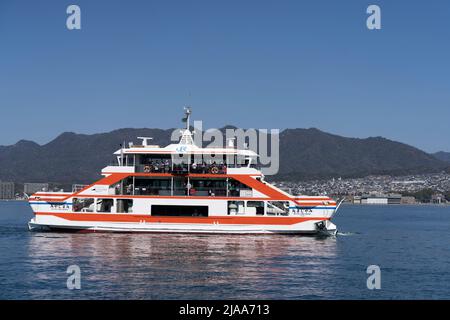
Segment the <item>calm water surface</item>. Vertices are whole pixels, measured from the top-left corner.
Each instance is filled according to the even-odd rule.
[[[450,207],[438,206],[342,206],[335,221],[341,231],[336,238],[323,238],[291,236],[181,235],[129,234],[100,234],[32,233],[27,230],[26,222],[33,216],[27,204],[18,202],[0,202],[0,299],[244,299],[450,299]],[[368,290],[366,286],[366,267],[373,264],[381,267],[381,290]],[[82,269],[81,290],[68,290],[66,268],[74,263]]]

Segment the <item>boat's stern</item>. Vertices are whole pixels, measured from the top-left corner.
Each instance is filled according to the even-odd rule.
[[[326,196],[296,196],[292,203],[292,214],[310,218],[312,223],[311,228],[314,233],[325,235],[337,235],[337,226],[331,221],[337,212],[343,200],[334,201],[336,200]]]
[[[50,230],[49,226],[42,224],[41,224],[37,222],[35,217],[33,217],[28,223],[28,227],[29,231],[50,231]]]
[[[330,210],[329,211],[329,216],[327,220],[323,220],[317,223],[316,224],[319,233],[323,233],[329,235],[336,235],[338,231],[336,225],[330,220],[334,217],[338,210],[340,206],[343,202],[346,199],[341,199],[337,201],[332,200],[330,199],[334,205],[334,209]]]
[[[338,232],[337,227],[334,223],[329,220],[323,220],[316,223],[315,222],[317,233],[321,235],[328,235],[335,236],[337,233]]]

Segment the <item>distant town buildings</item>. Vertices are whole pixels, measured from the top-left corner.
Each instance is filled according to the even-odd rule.
[[[6,182],[0,181],[0,199],[3,200],[10,200],[15,198],[15,186],[13,182]]]
[[[346,198],[348,202],[366,204],[413,204],[422,201],[415,198],[414,194],[426,190],[432,193],[425,202],[440,204],[449,202],[450,186],[450,174],[443,172],[441,173],[410,175],[401,177],[383,176],[369,176],[361,178],[336,178],[325,180],[319,180],[292,182],[279,181],[274,183],[276,186],[291,193],[298,195],[324,195],[342,198]]]
[[[348,201],[357,204],[381,204],[385,205],[390,204],[401,204],[402,202],[402,195],[398,194],[381,194],[371,193],[373,194],[368,194],[360,196],[355,196],[347,198]],[[414,201],[415,203],[415,198]]]
[[[402,196],[401,200],[401,204],[413,204],[417,203],[417,199],[416,201],[415,197],[411,196]]]
[[[49,183],[25,183],[24,186],[24,193],[28,195],[31,195],[39,191],[48,191],[49,189]]]
[[[450,204],[450,174],[444,172],[440,173],[411,175],[401,177],[383,176],[369,176],[361,178],[334,178],[326,180],[313,180],[293,182],[291,181],[275,181],[274,185],[294,195],[323,195],[330,196],[334,198],[344,198],[346,202],[358,204],[412,204],[419,203]],[[27,197],[22,194],[31,195],[40,191],[62,191],[66,187],[69,192],[71,187],[73,193],[81,191],[87,185],[75,184],[67,186],[55,183],[34,183],[16,184],[13,182],[5,182],[0,181],[0,199],[23,199]]]
[[[437,204],[445,203],[446,201],[445,196],[441,194],[433,194],[431,198],[431,202]]]

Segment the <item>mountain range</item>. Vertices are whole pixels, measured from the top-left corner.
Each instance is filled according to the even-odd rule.
[[[379,174],[399,175],[438,172],[444,170],[450,171],[450,153],[442,152],[430,154],[408,145],[380,137],[373,137],[362,139],[344,137],[324,132],[314,128],[308,129],[285,129],[280,134],[280,169],[278,175],[267,178],[281,180],[317,179],[335,177],[358,177]],[[19,183],[30,182],[51,182],[66,185],[74,183],[89,183],[99,178],[101,169],[113,160],[112,153],[120,148],[120,144],[126,141],[138,142],[136,137],[141,136],[153,137],[152,143],[164,146],[171,143],[170,138],[173,129],[136,129],[126,128],[105,133],[88,135],[65,132],[47,144],[41,145],[31,141],[22,140],[12,146],[0,146],[0,180]]]
[[[449,162],[450,164],[450,152],[446,152],[440,151],[435,153],[434,152],[433,156],[438,159],[445,162]]]

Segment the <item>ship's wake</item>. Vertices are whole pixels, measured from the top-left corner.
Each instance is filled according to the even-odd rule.
[[[338,231],[337,236],[350,236],[357,235],[360,233],[356,232],[339,232]]]

